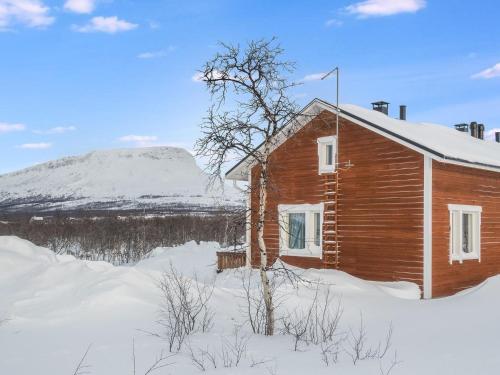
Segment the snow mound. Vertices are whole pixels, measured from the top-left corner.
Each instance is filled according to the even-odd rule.
[[[220,250],[220,245],[215,242],[202,242],[198,245],[194,240],[181,246],[173,247],[162,247],[154,249],[150,254],[148,258],[141,261],[135,266],[139,269],[143,269],[161,271],[167,271],[172,264],[177,270],[182,270],[183,274],[192,277],[195,275],[201,279],[206,279],[214,276],[217,261],[216,256],[216,252]]]

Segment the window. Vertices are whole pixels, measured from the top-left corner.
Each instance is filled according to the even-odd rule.
[[[474,259],[480,260],[480,242],[481,216],[482,208],[478,206],[456,205],[448,205],[450,217],[450,263],[454,261],[462,262],[463,260]]]
[[[279,205],[278,209],[279,213],[280,235],[280,255],[310,256],[321,257],[321,248],[323,205],[321,204],[314,205],[306,204],[300,205]]]
[[[319,174],[326,173],[331,173],[335,171],[336,155],[336,136],[331,136],[327,137],[318,138],[318,156],[319,164],[318,166]]]
[[[305,213],[288,213],[288,249],[305,249]]]

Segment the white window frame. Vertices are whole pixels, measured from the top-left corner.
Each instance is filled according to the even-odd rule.
[[[461,263],[465,260],[477,260],[481,261],[481,219],[482,207],[480,206],[448,204],[449,214],[449,249],[450,265],[453,261],[457,261]],[[471,253],[467,253],[463,252],[462,242],[463,238],[463,214],[472,214],[472,242],[473,248]],[[458,238],[454,239],[453,233],[458,234]],[[457,219],[454,226],[454,217]]]
[[[331,173],[335,172],[336,168],[336,146],[337,140],[336,136],[330,136],[326,137],[322,137],[317,139],[318,147],[318,173],[320,174]],[[326,151],[328,145],[332,145],[332,165],[326,164]]]
[[[283,204],[278,205],[279,225],[280,230],[279,241],[280,246],[279,251],[280,256],[318,257],[322,259],[322,234],[324,205],[321,203],[319,204],[299,204],[295,205]],[[305,234],[306,238],[305,245],[305,249],[290,249],[288,239],[289,239],[288,224],[288,213],[305,213]],[[320,214],[320,243],[318,247],[314,242],[315,235],[314,216],[315,212]]]

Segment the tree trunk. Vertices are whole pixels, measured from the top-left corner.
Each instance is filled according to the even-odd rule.
[[[267,250],[264,238],[264,227],[267,197],[267,184],[268,180],[267,169],[267,161],[262,164],[261,168],[259,190],[259,204],[258,229],[258,241],[260,256],[260,275],[266,311],[265,335],[270,336],[274,335],[274,313],[273,298],[269,278],[267,272],[268,265],[267,264]]]

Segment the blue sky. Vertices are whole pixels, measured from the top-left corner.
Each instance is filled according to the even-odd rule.
[[[199,134],[198,127],[208,105],[208,96],[202,84],[193,80],[194,73],[216,50],[217,41],[242,44],[252,39],[278,37],[289,59],[297,62],[296,80],[311,78],[338,65],[341,69],[341,102],[368,106],[373,100],[384,99],[391,102],[391,115],[396,116],[398,104],[408,104],[408,119],[446,124],[475,121],[484,122],[489,130],[500,127],[500,5],[497,0],[480,0],[473,3],[455,0],[282,1],[98,0],[0,0],[0,174],[40,162],[97,149],[162,144],[181,146],[190,149]],[[298,90],[297,100],[302,105],[315,97],[335,101],[334,81],[308,79]]]

